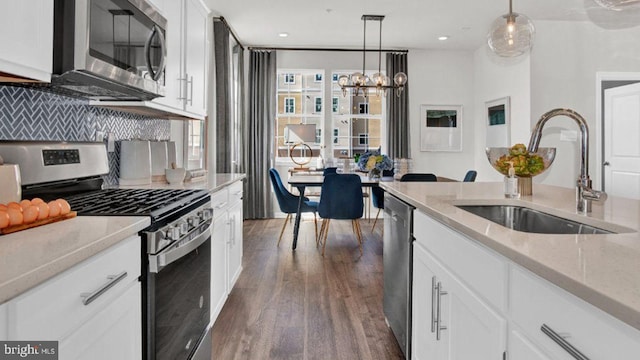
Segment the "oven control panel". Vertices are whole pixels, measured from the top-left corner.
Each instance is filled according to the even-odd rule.
[[[80,164],[80,155],[78,149],[43,149],[42,152],[45,167],[46,166],[58,165],[75,164]]]

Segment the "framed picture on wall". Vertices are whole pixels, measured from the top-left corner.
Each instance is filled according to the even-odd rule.
[[[510,147],[510,96],[505,97],[485,102],[486,130],[486,147]]]
[[[420,112],[420,151],[427,151],[457,152],[462,151],[462,137],[463,109],[462,105],[421,105]]]

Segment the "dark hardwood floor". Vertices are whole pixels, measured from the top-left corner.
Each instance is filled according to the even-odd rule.
[[[280,246],[275,247],[283,219],[244,221],[244,246],[243,271],[239,278],[213,328],[213,359],[403,359],[402,353],[390,330],[385,323],[382,306],[383,289],[381,223],[375,233],[371,233],[372,222],[361,220],[364,254],[360,256],[356,236],[351,230],[351,221],[332,221],[324,259],[315,245],[313,221],[304,221],[301,225],[297,251],[291,251],[292,225],[287,227]]]

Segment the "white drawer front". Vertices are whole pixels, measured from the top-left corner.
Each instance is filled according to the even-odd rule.
[[[568,352],[555,342],[546,334],[540,330],[544,324],[563,337],[569,343],[588,358],[594,360],[598,359],[637,360],[640,353],[640,332],[632,328],[580,299],[553,285],[516,265],[512,265],[510,280],[510,297],[511,317],[523,330],[531,340],[535,342],[556,359],[574,359]]]
[[[243,183],[242,181],[238,181],[230,186],[229,189],[229,200],[231,204],[232,204],[238,201],[241,201],[243,196]]]
[[[230,188],[226,187],[214,193],[211,196],[212,207],[214,212],[214,218],[218,216],[224,212],[228,208],[229,204],[229,189]]]
[[[441,263],[445,265],[459,278],[475,291],[500,310],[506,311],[507,261],[496,254],[490,252],[481,245],[456,232],[419,211],[414,211],[414,236],[417,242],[423,246],[436,256]]]
[[[102,309],[107,306],[133,282],[138,283],[141,269],[141,248],[139,236],[134,236],[106,250],[62,273],[42,284],[15,298],[8,303],[9,339],[14,340],[34,339],[39,340],[60,340],[89,319]],[[95,292],[110,283],[108,276],[121,274],[127,272],[126,276],[94,299],[91,303],[84,305],[82,294]]]

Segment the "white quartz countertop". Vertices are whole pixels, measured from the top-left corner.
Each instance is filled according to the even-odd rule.
[[[10,234],[0,236],[0,304],[43,282],[121,241],[137,233],[150,225],[150,219],[146,217],[115,217],[79,216],[74,218],[49,224]]]
[[[164,182],[155,182],[146,185],[126,186],[120,186],[120,188],[131,188],[154,189],[200,189],[209,191],[211,193],[218,191],[222,188],[242,179],[246,178],[246,175],[242,173],[224,173],[222,174],[208,174],[204,179],[186,182],[182,184],[171,184]]]
[[[640,328],[640,235],[637,231],[640,224],[640,201],[611,197],[603,203],[593,202],[593,211],[587,215],[576,213],[575,190],[553,186],[534,184],[533,195],[514,200],[503,198],[503,183],[441,183],[383,182],[379,185],[389,193],[409,203],[433,218],[472,238],[549,281],[639,330]],[[558,235],[525,233],[509,229],[456,207],[455,205],[485,205],[490,204],[508,204],[524,206],[608,230],[613,230],[622,233],[602,235]]]

